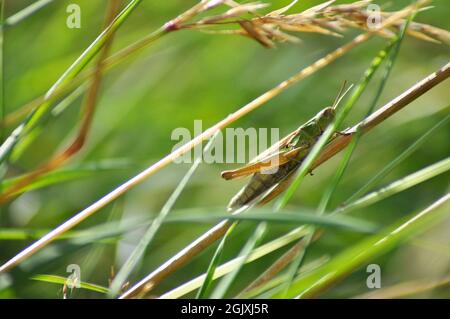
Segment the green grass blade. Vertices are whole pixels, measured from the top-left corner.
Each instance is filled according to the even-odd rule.
[[[420,147],[425,144],[434,133],[446,125],[447,125],[450,119],[450,115],[446,115],[443,119],[430,129],[399,155],[391,161],[379,172],[344,202],[347,203],[351,202],[369,190],[396,167],[404,160]]]
[[[397,40],[390,44],[380,52],[373,62],[377,69],[381,63],[387,58],[387,64],[381,82],[366,114],[365,118],[372,114],[373,110],[374,110],[388,79],[397,56],[398,56],[399,49],[404,36],[407,24],[405,24]],[[362,135],[360,130],[358,129],[348,148],[347,149],[334,177],[330,185],[325,192],[318,207],[318,213],[320,214],[324,213],[331,199],[349,164],[349,162],[358,143]],[[363,89],[363,92],[367,87],[367,82],[366,85]]]
[[[386,186],[376,191],[372,192],[361,198],[347,205],[336,210],[334,213],[340,213],[344,212],[347,213],[373,204],[393,195],[403,191],[425,181],[450,170],[450,157],[449,157],[409,175]]]
[[[57,284],[64,285],[67,283],[68,278],[66,277],[59,276],[55,275],[44,274],[41,274],[31,277],[32,280],[44,282]],[[104,294],[108,292],[107,288],[99,285],[85,282],[80,282],[80,286],[79,288],[88,290]]]
[[[126,160],[114,160],[110,159],[97,162],[87,163],[50,172],[39,177],[34,181],[26,186],[18,190],[15,194],[16,195],[32,190],[36,190],[53,185],[64,183],[70,181],[91,177],[101,173],[118,171],[132,168],[136,165]],[[0,182],[0,189],[10,187],[23,177],[21,175],[16,177],[7,179]]]
[[[142,238],[127,260],[119,271],[111,284],[109,295],[111,297],[115,297],[119,292],[122,286],[141,258],[157,232],[173,207],[176,201],[181,194],[190,179],[202,161],[203,154],[200,154],[195,160],[193,164],[177,186],[167,201]],[[213,144],[215,139],[219,133],[218,131],[210,140],[206,145],[203,152],[207,152]]]
[[[252,235],[246,243],[239,254],[239,262],[234,269],[221,280],[211,296],[212,299],[222,299],[230,287],[234,280],[237,276],[240,270],[249,258],[250,255],[254,249],[262,239],[267,229],[267,223],[263,222],[258,225],[256,229]]]
[[[196,296],[196,299],[205,299],[207,296],[210,289],[212,285],[212,281],[214,280],[214,274],[219,264],[225,243],[227,239],[230,235],[235,227],[236,227],[237,223],[233,223],[224,236],[220,242],[207,269],[205,279]]]
[[[76,243],[80,242],[92,242],[94,241],[119,237],[125,233],[132,231],[145,226],[151,223],[150,219],[135,218],[119,222],[108,222],[81,230],[75,231],[70,231],[55,240],[71,240]],[[42,237],[46,233],[48,233],[49,229],[38,229],[16,228],[0,228],[0,240],[30,240]]]
[[[374,74],[387,56],[386,52],[392,47],[392,42],[385,49],[381,50],[373,60],[357,87],[355,87],[350,97],[343,107],[339,109],[335,119],[325,131],[314,146],[311,151],[302,163],[296,176],[296,177],[278,204],[277,209],[284,207],[293,195],[322,149],[332,135],[338,128],[359,99],[360,97],[367,87]],[[304,248],[291,264],[289,271],[289,279],[286,283],[285,290],[287,291],[299,268],[303,259],[305,252]],[[325,192],[324,199],[319,206],[319,210],[325,209],[325,199],[328,203],[329,199],[344,171],[347,164],[346,162],[342,162],[342,164],[338,170],[334,181],[335,185],[333,185]],[[312,233],[307,236],[305,248],[307,244],[311,239],[313,234]],[[318,215],[321,215],[320,210]]]
[[[240,264],[243,259],[245,263],[249,263],[265,256],[285,246],[298,240],[309,232],[309,227],[302,226],[288,233],[265,244],[264,244],[252,251],[248,258],[237,257],[218,267],[214,273],[214,279],[219,278],[231,272]],[[205,280],[206,274],[203,274],[168,292],[161,296],[161,298],[166,299],[178,298],[191,292],[199,288]]]
[[[373,232],[378,229],[373,224],[363,220],[347,216],[341,216],[319,215],[312,213],[299,212],[298,210],[283,210],[275,214],[271,209],[259,208],[251,212],[235,215],[218,214],[211,211],[211,209],[205,210],[205,213],[194,213],[199,211],[199,209],[192,209],[193,213],[189,213],[190,210],[183,210],[185,216],[171,216],[166,219],[166,222],[183,222],[185,223],[214,222],[225,220],[245,221],[294,224],[307,224],[328,227],[345,228],[360,232]]]
[[[422,211],[392,226],[388,227],[378,234],[372,236],[360,242],[336,256],[330,262],[306,275],[293,283],[287,292],[287,297],[290,298],[298,297],[302,298],[314,296],[353,271],[365,263],[399,245],[404,241],[411,237],[424,232],[433,226],[449,217],[450,207],[450,192]],[[270,297],[276,298],[285,297],[284,293],[278,292]]]

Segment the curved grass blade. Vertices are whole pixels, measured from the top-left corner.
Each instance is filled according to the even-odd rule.
[[[211,209],[205,210],[205,213],[196,213],[190,214],[188,210],[183,210],[185,216],[171,216],[166,219],[165,222],[188,222],[192,223],[205,222],[214,222],[224,220],[249,221],[258,222],[280,223],[295,224],[305,224],[316,225],[326,227],[330,227],[345,228],[360,232],[367,232],[371,233],[378,229],[373,224],[363,220],[347,216],[318,215],[313,213],[298,212],[297,210],[284,210],[280,211],[275,214],[271,209],[258,208],[254,211],[237,215],[231,215],[212,213]],[[192,211],[197,212],[200,210],[198,209],[192,209]]]
[[[52,283],[64,285],[67,283],[68,278],[66,277],[59,276],[55,275],[44,274],[41,274],[31,277],[32,280],[50,283]],[[99,285],[85,282],[80,282],[80,286],[79,288],[88,290],[100,293],[105,294],[109,291],[108,290],[107,288]]]
[[[12,150],[23,134],[25,134],[35,126],[44,116],[49,111],[51,104],[46,100],[50,96],[62,86],[69,82],[72,79],[87,65],[100,50],[107,41],[108,38],[117,30],[136,7],[142,0],[131,0],[125,8],[117,15],[113,21],[88,47],[66,70],[47,92],[44,99],[43,103],[33,110],[23,123],[18,126],[0,147],[0,164],[8,157]]]
[[[66,182],[94,176],[100,173],[122,170],[133,168],[135,164],[126,160],[106,160],[97,162],[87,163],[50,172],[39,177],[35,181],[20,189],[14,194],[17,195],[28,191],[41,189],[42,188]],[[17,176],[0,182],[0,189],[9,187],[22,178],[22,176]]]

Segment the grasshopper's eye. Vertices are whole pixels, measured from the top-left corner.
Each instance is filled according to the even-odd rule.
[[[324,116],[329,117],[333,117],[335,113],[335,110],[331,107],[327,108],[324,111]]]
[[[331,107],[328,107],[326,108],[322,111],[321,118],[326,119],[333,119],[335,114],[335,110]]]
[[[332,107],[328,107],[321,112],[319,117],[317,123],[322,131],[333,121],[335,115],[335,111]]]

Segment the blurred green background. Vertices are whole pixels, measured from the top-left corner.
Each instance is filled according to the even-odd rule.
[[[256,42],[243,37],[205,34],[197,31],[173,32],[105,75],[94,121],[85,148],[67,165],[73,167],[90,163],[126,163],[118,168],[94,173],[89,176],[27,193],[2,208],[0,215],[0,228],[49,229],[58,225],[169,152],[175,143],[170,138],[173,128],[184,127],[192,130],[194,119],[201,119],[205,129],[307,65],[354,37],[359,32],[350,30],[341,38],[312,34],[300,34],[300,44],[278,44],[276,49],[265,49]],[[59,0],[52,3],[19,24],[4,31],[5,105],[8,113],[44,93],[93,40],[100,33],[108,0]],[[123,236],[120,240],[79,244],[62,241],[53,244],[5,277],[0,294],[1,298],[62,298],[61,286],[29,280],[30,276],[41,273],[65,276],[67,264],[80,264],[82,271],[82,280],[107,286],[111,267],[119,268],[145,231],[139,228]],[[442,118],[450,101],[448,80],[418,99],[363,138],[331,203],[332,208],[338,205]],[[233,127],[279,128],[282,135],[287,134],[333,101],[343,81],[356,83],[386,40],[375,38],[352,51],[326,68],[307,78],[255,111],[234,123]],[[373,261],[382,265],[383,285],[449,273],[450,232],[450,221],[423,236],[427,245],[407,244]],[[165,168],[80,225],[77,230],[95,226],[113,218],[150,217],[158,212],[189,167],[186,163]],[[450,47],[406,37],[378,107],[383,104],[447,62],[450,56]],[[70,142],[76,132],[82,98],[78,97],[62,115],[46,121],[45,128],[11,165],[13,173],[18,174],[30,171]],[[382,225],[389,225],[404,216],[420,210],[450,190],[448,173],[353,214]],[[219,177],[222,170],[239,167],[231,164],[202,164],[175,205],[175,209],[203,207],[224,207],[246,181],[225,181]],[[113,46],[114,52],[141,38],[194,4],[194,0],[152,1],[143,1],[118,31]],[[130,279],[133,284],[211,226],[211,224],[169,224],[163,226]],[[412,155],[383,180],[385,184],[449,156],[450,128],[446,127],[433,135],[427,144]],[[324,189],[334,172],[341,156],[337,156],[316,170],[314,177],[307,177],[289,207],[316,207]],[[342,230],[330,230],[309,250],[308,260],[325,255],[332,256],[363,236]],[[205,271],[215,245],[164,281],[154,293],[161,293]],[[367,291],[365,266],[324,295],[328,297],[350,297]],[[448,0],[435,0],[433,9],[420,13],[416,20],[449,30],[450,26]],[[245,267],[232,291],[237,291],[280,256],[284,249]],[[254,223],[242,223],[225,249],[224,260],[236,255],[254,228]],[[0,240],[0,263],[4,262],[28,245],[32,240],[4,240]],[[347,126],[357,122],[366,111],[376,88],[374,81],[346,121]],[[81,29],[66,28],[66,8],[71,2],[81,6]],[[7,0],[5,17],[10,16],[34,1]],[[265,241],[287,232],[293,226],[273,225]],[[103,295],[78,289],[71,297],[99,297]],[[291,10],[295,12],[321,2],[303,0]],[[407,5],[410,1],[394,1],[386,8],[390,11]],[[432,296],[450,297],[449,288],[434,291]],[[281,7],[290,1],[270,1],[271,9]],[[389,1],[376,1],[385,6]]]

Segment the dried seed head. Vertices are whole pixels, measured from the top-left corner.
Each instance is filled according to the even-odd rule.
[[[348,4],[333,5],[334,0],[324,2],[299,13],[286,14],[299,0],[294,0],[289,5],[265,14],[258,13],[269,5],[259,1],[241,4],[231,0],[202,0],[199,4],[176,19],[168,26],[172,29],[189,28],[197,28],[209,33],[222,34],[229,34],[245,36],[253,39],[265,47],[273,48],[277,42],[299,42],[299,38],[289,33],[300,33],[304,32],[335,36],[339,36],[348,29],[360,29],[366,31],[374,31],[374,27],[369,22],[374,12],[367,9],[372,0],[363,0]],[[427,25],[413,22],[408,26],[407,34],[422,40],[450,44],[450,32]],[[387,38],[394,37],[405,23],[406,19],[400,19],[388,27],[375,29],[379,35]],[[192,22],[198,15],[222,4],[228,8],[225,12],[202,18]],[[378,15],[380,28],[383,25],[382,21],[394,18],[402,11],[387,12],[379,11],[374,13]],[[238,26],[238,29],[223,29],[223,25],[232,26]],[[426,1],[417,1],[417,7],[424,5]],[[424,9],[417,8],[419,12]]]

